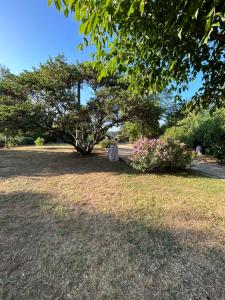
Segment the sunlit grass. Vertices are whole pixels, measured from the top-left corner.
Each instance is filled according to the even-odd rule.
[[[37,294],[40,299],[207,299],[225,299],[224,284],[224,271],[225,256],[224,252],[225,214],[225,181],[203,177],[192,174],[146,175],[135,173],[126,164],[109,162],[102,151],[97,149],[97,154],[85,158],[76,154],[71,147],[63,145],[55,147],[24,147],[0,151],[0,201],[2,252],[0,267],[1,271],[1,299],[37,299]]]

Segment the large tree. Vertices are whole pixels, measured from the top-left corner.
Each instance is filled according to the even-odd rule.
[[[74,146],[77,151],[83,154],[88,154],[92,151],[93,147],[103,139],[110,128],[121,125],[125,121],[144,117],[153,118],[151,108],[155,104],[150,97],[144,96],[137,96],[130,93],[124,84],[117,83],[118,79],[115,77],[108,77],[98,81],[98,75],[90,64],[78,65],[68,64],[63,56],[59,56],[54,59],[50,59],[39,67],[30,72],[26,71],[17,76],[10,73],[0,81],[0,129],[10,128],[10,130],[15,131],[21,130],[25,132],[33,128],[41,128],[43,131],[60,138]],[[80,100],[80,89],[83,84],[87,84],[92,88],[93,94],[92,98],[82,103]]]
[[[75,19],[80,22],[80,33],[84,35],[83,46],[92,43],[96,46],[96,59],[103,76],[119,71],[123,73],[125,80],[130,82],[136,90],[145,89],[158,92],[174,84],[181,89],[187,88],[189,82],[195,79],[199,72],[202,76],[202,86],[194,98],[194,103],[204,107],[211,106],[223,106],[225,93],[224,85],[225,77],[225,0],[219,0],[131,0],[54,0],[56,7],[68,16],[70,11],[74,13]],[[49,4],[53,1],[48,0]]]

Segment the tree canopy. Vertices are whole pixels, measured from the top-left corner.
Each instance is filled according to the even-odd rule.
[[[123,78],[137,90],[147,90],[151,93],[155,91],[160,92],[167,86],[175,85],[181,90],[186,89],[190,81],[194,80],[199,72],[202,74],[202,86],[193,99],[193,103],[203,107],[224,106],[225,56],[225,2],[221,0],[214,1],[210,0],[132,0],[53,0],[58,10],[62,10],[67,17],[70,12],[74,13],[75,19],[80,22],[80,33],[84,35],[82,47],[89,44],[94,44],[97,50],[95,57],[97,61],[96,64],[101,71],[101,75],[112,74],[119,71],[123,73]],[[47,0],[51,4],[52,0]]]
[[[90,153],[96,144],[103,140],[108,130],[114,126],[118,126],[128,120],[142,119],[160,117],[161,111],[160,107],[155,103],[155,96],[138,96],[130,92],[124,84],[119,84],[117,77],[106,77],[99,81],[98,75],[90,63],[82,64],[68,64],[63,56],[57,56],[29,72],[25,71],[18,75],[14,75],[10,73],[5,74],[0,81],[0,132],[6,129],[16,133],[19,129],[24,132],[30,131],[31,128],[39,128],[48,133],[62,139],[66,142],[71,144],[80,152],[84,154]],[[82,104],[80,100],[80,88],[84,83],[89,85],[92,89],[93,93],[93,97]]]

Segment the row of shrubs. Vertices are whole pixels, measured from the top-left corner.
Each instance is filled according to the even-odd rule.
[[[44,138],[39,137],[36,139],[35,139],[31,137],[25,137],[16,136],[12,137],[7,137],[7,139],[6,140],[0,139],[0,148],[7,147],[14,147],[20,145],[34,145],[40,146],[44,145],[45,140],[44,139]]]

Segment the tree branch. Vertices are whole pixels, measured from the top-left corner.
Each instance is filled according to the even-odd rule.
[[[224,43],[225,43],[225,35],[220,34],[218,33],[212,32],[210,36],[215,39]]]

